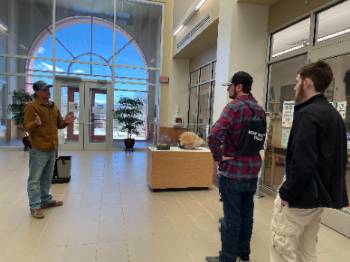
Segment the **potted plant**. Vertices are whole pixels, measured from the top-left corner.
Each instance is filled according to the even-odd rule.
[[[12,119],[15,123],[19,131],[23,134],[22,137],[22,141],[24,145],[24,150],[27,151],[30,147],[29,139],[28,135],[25,131],[23,126],[24,120],[24,111],[26,104],[32,100],[32,96],[28,93],[23,90],[17,90],[19,91],[14,91],[12,99],[12,104],[9,105],[9,111],[10,111],[12,115]]]
[[[114,117],[118,122],[121,126],[121,131],[127,132],[127,137],[124,141],[125,147],[125,151],[133,151],[135,143],[135,139],[131,137],[134,135],[139,135],[138,127],[143,126],[145,122],[141,118],[142,114],[142,110],[144,105],[144,101],[139,98],[133,98],[121,97],[118,103],[118,108],[114,112]]]

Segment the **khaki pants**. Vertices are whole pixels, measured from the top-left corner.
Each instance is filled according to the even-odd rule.
[[[278,195],[274,202],[274,206],[272,222],[272,241],[270,259],[271,262],[317,262],[317,256],[316,247],[317,243],[317,236],[320,226],[323,209],[322,208],[308,209],[302,209],[290,208],[286,206],[282,206],[280,197]]]

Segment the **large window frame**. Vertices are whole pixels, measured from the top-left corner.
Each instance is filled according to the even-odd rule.
[[[147,116],[146,130],[150,130],[146,139],[153,139],[153,143],[157,143],[159,134],[159,120],[160,116],[158,108],[160,103],[160,84],[159,79],[163,56],[162,52],[163,48],[164,12],[165,4],[161,2],[147,1],[149,0],[134,1],[134,3],[146,4],[152,6],[156,6],[154,13],[160,14],[158,18],[159,31],[157,40],[158,50],[154,58],[150,58],[149,50],[142,50],[132,30],[128,34],[128,27],[121,27],[118,22],[123,18],[119,16],[119,7],[123,7],[118,0],[109,0],[110,6],[110,16],[106,20],[103,13],[94,15],[77,15],[67,16],[61,19],[59,14],[55,14],[58,10],[58,1],[54,0],[49,8],[51,12],[49,19],[50,25],[42,29],[38,28],[38,32],[34,34],[40,42],[40,32],[45,33],[50,32],[52,40],[52,56],[48,57],[38,55],[33,52],[37,43],[33,42],[28,51],[24,54],[20,54],[12,50],[0,53],[0,59],[5,60],[6,65],[13,61],[26,65],[24,71],[20,69],[10,71],[8,68],[0,73],[0,78],[12,79],[17,78],[21,80],[30,92],[33,77],[41,78],[49,81],[56,87],[56,79],[64,74],[74,77],[86,77],[86,80],[99,80],[112,82],[111,89],[121,92],[134,92],[143,96],[146,92],[148,103],[152,103],[154,110],[146,107],[148,115]],[[57,56],[56,51],[58,44],[56,40],[56,32],[62,27],[77,19],[87,19],[96,20],[98,23],[111,28],[113,34],[110,38],[112,42],[112,56],[108,59],[99,59],[86,61],[80,58],[83,54],[67,59]],[[144,66],[139,66],[131,62],[117,61],[118,52],[117,41],[117,32],[127,36],[131,40],[122,48],[132,45],[136,47],[144,62]],[[69,65],[69,69],[74,64],[110,68],[110,75],[98,75],[90,72],[90,74],[75,73],[68,69],[67,72],[61,72],[56,68],[59,62]],[[35,70],[31,65],[35,59],[48,63],[52,66],[52,70],[45,71]],[[118,69],[124,72],[133,70],[146,72],[146,77],[131,76],[132,72],[128,77],[126,73],[116,74]],[[149,61],[147,61],[142,51],[147,51]],[[12,37],[10,29],[6,34],[10,37]],[[90,51],[88,55],[98,57]],[[10,118],[10,114],[6,114],[6,119]],[[6,99],[11,101],[11,94]],[[4,146],[0,145],[3,149],[7,147],[6,143]],[[10,21],[4,21],[7,23],[11,25]],[[85,14],[84,11],[78,11]],[[152,126],[152,130],[148,127]],[[135,39],[131,36],[134,35]],[[128,85],[127,89],[124,88]]]
[[[318,22],[317,24],[318,15],[324,11],[331,9],[331,8],[343,3],[347,1],[338,1],[321,7],[315,10],[304,16],[298,18],[286,25],[281,27],[274,31],[269,34],[268,43],[268,47],[267,78],[265,98],[265,107],[266,111],[270,111],[269,105],[271,100],[270,97],[272,74],[271,70],[272,66],[281,62],[285,61],[289,61],[297,57],[303,56],[307,56],[307,63],[314,60],[321,56],[321,52],[325,49],[328,49],[328,55],[323,57],[324,59],[328,58],[337,57],[335,56],[350,54],[350,48],[346,47],[346,43],[350,42],[350,34],[341,35],[337,37],[332,38],[325,41],[318,42],[317,40]],[[274,35],[297,24],[298,23],[307,19],[310,18],[309,42],[309,46],[290,51],[275,57],[272,56],[273,43],[272,42]],[[338,44],[338,50],[334,50],[337,49],[331,47]],[[264,182],[264,175],[263,177],[263,184]]]
[[[187,129],[194,132],[198,134],[206,140],[208,136],[212,122],[213,103],[213,99],[215,86],[215,79],[216,59],[199,67],[189,73],[189,95],[188,122]],[[209,84],[209,93],[208,97],[207,104],[208,113],[204,125],[199,123],[200,119],[200,107],[201,103],[200,98],[200,94],[201,88]],[[191,124],[191,111],[193,108],[191,107],[193,98],[195,101],[195,106],[194,110],[195,114],[195,122]],[[209,68],[210,74],[209,78],[203,80],[204,76],[204,72]],[[195,93],[195,97],[191,97],[191,93]],[[196,78],[194,80],[193,76]],[[194,92],[190,91],[194,90]]]
[[[270,33],[268,46],[267,79],[266,88],[265,107],[267,111],[272,110],[268,106],[271,100],[270,97],[270,91],[272,84],[271,67],[276,64],[285,61],[290,61],[299,56],[307,56],[307,62],[314,62],[320,59],[329,59],[336,58],[341,56],[350,55],[350,33],[342,33],[326,39],[326,41],[317,41],[318,25],[319,14],[347,1],[334,1],[311,12],[306,16],[298,18],[287,25],[282,27],[277,30]],[[309,35],[310,40],[310,44],[308,47],[292,51],[277,57],[272,57],[272,39],[274,34],[299,22],[308,17],[311,19]],[[322,221],[329,226],[350,237],[350,231],[348,225],[350,221],[349,217],[350,211],[350,207],[341,211],[326,210]],[[285,153],[278,149],[277,150],[269,151],[269,147],[272,147],[273,142],[271,137],[268,137],[267,145],[268,146],[265,152],[265,165],[262,171],[262,185],[267,191],[276,192],[276,188],[273,187],[273,182],[270,178],[271,186],[267,185],[265,173],[266,169],[266,163],[271,160],[272,163],[284,157]],[[337,99],[332,96],[332,102]],[[271,117],[270,123],[270,125],[273,122]],[[272,115],[270,111],[270,117]],[[343,221],[340,224],[339,221]]]
[[[346,39],[350,37],[350,25],[348,21],[347,23],[349,24],[348,28],[344,28],[337,32],[330,32],[327,36],[323,36],[319,39],[317,39],[319,35],[320,27],[319,29],[320,23],[319,25],[321,15],[328,11],[336,11],[331,9],[342,8],[346,7],[349,8],[350,6],[350,2],[346,0],[340,0],[342,1],[337,1],[315,11],[315,19],[314,44],[317,45],[322,45],[322,43],[331,43],[337,41],[339,41],[339,39]],[[341,5],[345,5],[343,6],[341,8]],[[341,17],[344,18],[344,16]]]

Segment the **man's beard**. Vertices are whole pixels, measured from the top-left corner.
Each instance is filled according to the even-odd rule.
[[[235,89],[234,88],[234,93],[228,97],[231,99],[236,99],[237,97],[237,93]]]
[[[300,103],[304,101],[305,101],[306,98],[304,89],[304,85],[302,83],[299,90],[299,91],[296,92],[295,97],[294,99],[296,103]]]

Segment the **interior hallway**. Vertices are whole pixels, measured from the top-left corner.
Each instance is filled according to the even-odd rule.
[[[121,152],[73,152],[72,181],[68,184],[53,186],[53,192],[57,199],[65,201],[65,206],[46,212],[45,220],[35,220],[30,217],[27,205],[26,184],[28,155],[23,152],[9,152],[1,151],[0,156],[0,214],[1,218],[0,229],[0,262],[48,262],[88,262],[92,261],[115,262],[166,262],[203,262],[206,255],[216,255],[220,247],[220,239],[218,229],[218,219],[222,214],[217,189],[198,191],[164,192],[151,193],[147,186],[146,177],[147,156],[145,152],[136,152],[132,155]],[[256,201],[254,234],[252,246],[252,262],[269,262],[268,256],[270,231],[269,227],[272,210],[272,198],[266,197]],[[319,262],[348,261],[350,254],[350,239],[349,239],[323,226],[320,233],[319,254]]]

